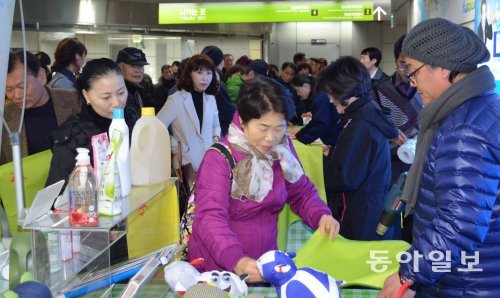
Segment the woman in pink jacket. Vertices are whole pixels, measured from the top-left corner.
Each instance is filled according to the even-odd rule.
[[[287,202],[291,205],[292,210],[298,214],[306,224],[331,238],[339,232],[339,223],[331,216],[331,212],[327,206],[320,198],[313,184],[305,175],[294,148],[289,138],[285,136],[286,123],[284,102],[278,95],[277,87],[258,78],[244,84],[239,92],[237,111],[234,116],[227,135],[221,142],[229,148],[236,163],[231,181],[231,168],[224,155],[216,150],[207,151],[197,174],[195,191],[196,203],[196,215],[194,220],[192,234],[188,244],[189,248],[188,259],[204,258],[204,262],[197,268],[201,271],[218,270],[233,271],[237,274],[249,274],[247,281],[254,282],[262,281],[255,260],[265,252],[277,249],[277,221],[279,213]]]

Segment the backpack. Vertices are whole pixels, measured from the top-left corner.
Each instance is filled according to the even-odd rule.
[[[196,200],[194,195],[195,185],[193,185],[189,192],[188,197],[186,204],[185,210],[181,218],[180,225],[180,243],[183,248],[180,254],[182,259],[186,260],[188,252],[188,242],[192,233],[193,224],[195,215]],[[235,161],[233,157],[229,148],[221,143],[214,143],[206,150],[216,150],[223,154],[225,158],[228,162],[230,166],[231,170],[235,167]],[[232,183],[233,175],[232,170],[230,176],[231,183]]]

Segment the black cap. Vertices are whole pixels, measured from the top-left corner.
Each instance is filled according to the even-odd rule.
[[[268,76],[269,67],[268,63],[263,60],[260,59],[256,59],[251,61],[248,67],[248,69],[252,70],[259,75]]]
[[[201,54],[204,54],[210,57],[216,67],[222,62],[223,58],[223,53],[221,49],[216,46],[210,45],[208,46],[206,46],[201,52]]]
[[[116,59],[116,63],[124,62],[124,63],[132,65],[136,65],[140,66],[149,65],[149,64],[146,59],[145,55],[142,51],[142,50],[132,47],[128,47],[119,51]]]

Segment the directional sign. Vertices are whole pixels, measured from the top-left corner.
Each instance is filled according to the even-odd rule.
[[[230,2],[220,3],[159,3],[159,24],[183,24],[238,23],[279,22],[298,22],[345,21],[363,21],[384,20],[384,17],[375,18],[374,3],[384,4],[383,9],[390,10],[390,0],[378,0],[371,2],[317,2],[313,1],[295,2],[242,2],[234,3]]]
[[[374,11],[374,16],[376,13],[377,17],[378,22],[379,21],[381,20],[380,16],[381,12],[383,15],[387,15],[387,14],[379,5]]]

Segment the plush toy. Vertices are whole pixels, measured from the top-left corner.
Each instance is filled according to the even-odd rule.
[[[184,296],[187,290],[193,286],[199,284],[207,284],[221,289],[227,293],[229,297],[248,297],[248,288],[244,280],[246,275],[239,277],[234,273],[226,271],[213,271],[205,272],[200,274],[192,264],[184,261],[176,261],[164,267],[164,277],[166,282],[171,289],[181,296]]]
[[[198,278],[200,274],[193,265],[187,262],[183,261],[176,261],[164,267],[164,277],[166,282],[170,288],[181,296],[183,296],[187,290],[192,286],[198,284]]]
[[[199,283],[207,283],[215,286],[225,291],[230,294],[230,297],[248,297],[248,288],[244,280],[247,275],[242,278],[231,272],[225,271],[209,271],[200,274],[198,278]]]
[[[293,253],[287,253],[275,250],[276,251],[270,251],[262,255],[257,261],[257,265],[260,272],[264,279],[276,287],[278,296],[282,298],[291,297],[329,297],[336,298],[340,297],[339,289],[337,283],[333,278],[326,274],[307,267],[301,268],[297,268],[292,259],[296,255]]]

